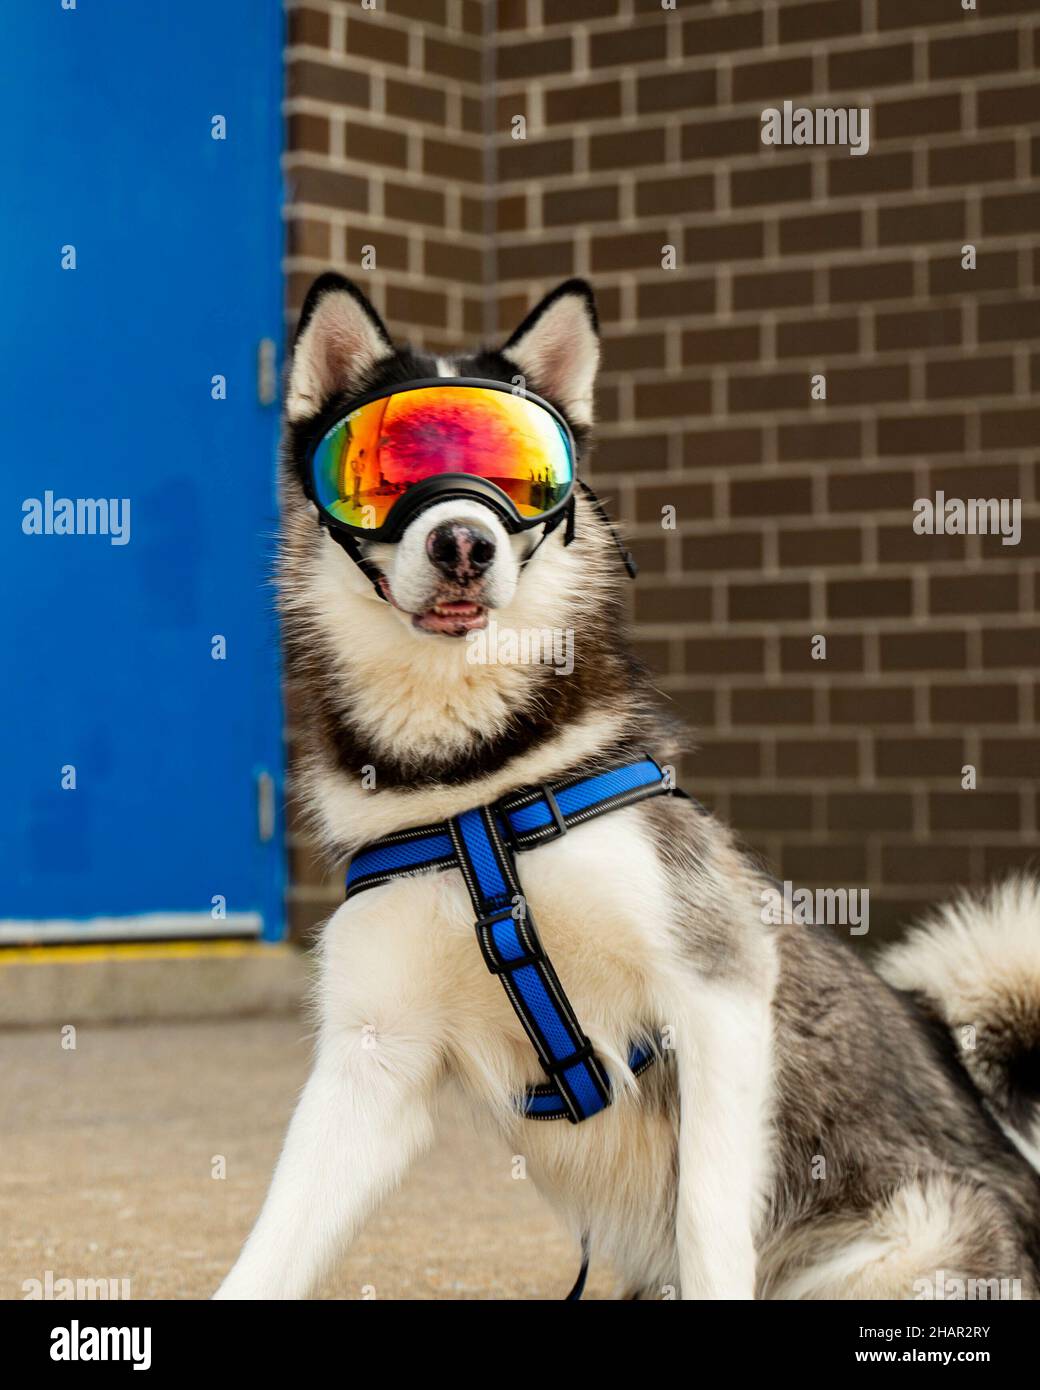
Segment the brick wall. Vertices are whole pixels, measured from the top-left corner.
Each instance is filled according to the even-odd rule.
[[[872,938],[957,882],[978,881],[1033,857],[1037,830],[1040,496],[1040,18],[1033,0],[979,0],[980,12],[962,12],[960,0],[796,0],[661,5],[660,0],[378,0],[379,10],[318,1],[294,14],[289,55],[291,306],[312,274],[331,263],[359,276],[397,331],[437,347],[508,329],[536,296],[570,273],[589,276],[598,289],[606,346],[594,480],[624,520],[644,569],[634,600],[640,650],[701,739],[685,781],[796,883],[870,887]],[[871,108],[871,151],[761,145],[761,111],[788,98],[797,105]],[[914,534],[913,501],[942,489],[948,496],[1022,498],[1022,541],[1014,548],[988,537]],[[294,896],[303,927],[337,899],[302,859]],[[360,271],[360,245],[376,245],[378,269]],[[827,400],[810,399],[810,378],[825,374]],[[977,269],[961,269],[963,244],[977,246]],[[977,789],[961,789],[961,767],[977,767]],[[826,660],[812,659],[813,635],[826,637]]]

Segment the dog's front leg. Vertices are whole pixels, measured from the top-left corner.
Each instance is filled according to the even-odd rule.
[[[395,1186],[412,1160],[432,1142],[431,1079],[436,1059],[428,1046],[415,1056],[416,1041],[397,1049],[357,1028],[322,1038],[315,1067],[298,1102],[263,1210],[236,1263],[214,1297],[221,1299],[288,1299],[305,1297],[338,1251],[355,1236],[369,1212]]]
[[[675,1042],[679,1071],[680,1101],[679,1164],[676,1228],[681,1294],[684,1299],[749,1299],[754,1297],[756,1265],[754,1231],[768,1161],[769,1005],[748,992],[700,982],[697,989],[696,1008],[677,1021]]]

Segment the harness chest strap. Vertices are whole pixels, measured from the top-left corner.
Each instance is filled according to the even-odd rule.
[[[497,976],[533,1047],[549,1081],[526,1089],[522,1110],[528,1118],[586,1120],[611,1103],[609,1078],[581,1027],[540,940],[517,873],[515,854],[555,839],[575,825],[646,798],[673,791],[656,761],[648,756],[595,775],[512,793],[495,803],[467,810],[448,821],[399,832],[371,843],[353,855],[348,869],[346,897],[397,878],[426,870],[460,868],[475,911],[477,941],[489,971]],[[649,1040],[638,1039],[630,1048],[629,1065],[637,1075],[654,1062],[656,1053]]]

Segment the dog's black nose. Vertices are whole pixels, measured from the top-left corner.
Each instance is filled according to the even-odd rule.
[[[426,551],[433,565],[450,580],[463,584],[483,574],[491,564],[495,556],[496,546],[494,537],[474,523],[446,522],[433,529],[426,538]]]

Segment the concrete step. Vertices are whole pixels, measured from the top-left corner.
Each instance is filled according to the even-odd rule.
[[[307,958],[292,946],[227,939],[205,941],[120,943],[100,945],[17,947],[0,949],[0,1028],[65,1024],[225,1018],[298,1011],[303,1001],[308,979]]]

